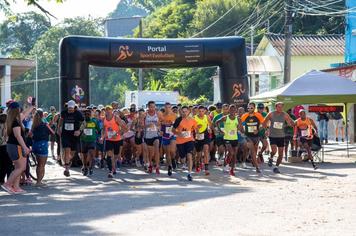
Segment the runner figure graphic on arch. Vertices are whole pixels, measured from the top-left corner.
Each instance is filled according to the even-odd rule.
[[[119,55],[116,60],[117,61],[123,61],[129,57],[131,57],[133,54],[132,50],[130,53],[129,49],[129,46],[127,45],[122,45],[124,46],[120,46],[119,49]]]
[[[236,84],[234,84],[233,87],[233,93],[232,98],[239,97],[243,94],[245,93],[246,89],[243,89],[243,85],[240,83]]]

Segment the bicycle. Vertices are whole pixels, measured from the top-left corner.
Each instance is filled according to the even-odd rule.
[[[35,154],[32,152],[31,151],[28,158],[29,172],[30,176],[33,180],[37,180],[37,176],[36,172],[37,166],[37,160]]]

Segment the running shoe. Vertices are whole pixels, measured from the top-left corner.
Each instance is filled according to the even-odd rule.
[[[64,173],[63,171],[64,176],[69,177],[70,175],[70,174],[69,170],[64,170]]]
[[[272,167],[273,163],[273,159],[271,158],[269,158],[268,162],[268,166],[271,167]]]
[[[168,166],[168,176],[172,176],[172,166]]]
[[[146,164],[144,164],[144,171],[148,171],[148,168]]]
[[[279,174],[280,172],[278,168],[276,166],[273,170],[274,173]]]
[[[117,171],[115,171],[114,170],[113,175],[116,175],[117,173]]]
[[[205,176],[211,175],[210,174],[209,170],[205,170]]]
[[[261,174],[261,170],[258,168],[256,168],[256,173]]]
[[[314,165],[313,166],[314,170],[317,170],[318,168],[318,166]]]
[[[227,164],[223,169],[224,172],[229,172],[231,169],[229,165]]]
[[[184,163],[182,166],[182,170],[187,170],[187,165]]]
[[[83,173],[84,176],[87,176],[88,174],[88,169],[86,168],[84,168]]]
[[[247,169],[246,163],[244,162],[243,161],[241,165],[243,169]]]
[[[108,178],[113,178],[113,173],[111,172],[108,173]]]
[[[234,170],[232,168],[229,172],[230,176],[235,176]]]
[[[89,171],[89,176],[93,175],[93,168],[90,168]]]
[[[153,171],[153,167],[150,165],[148,168],[148,173],[152,173]]]
[[[156,167],[156,175],[160,175],[160,172],[159,167]]]
[[[193,179],[190,173],[189,175],[188,173],[187,177],[188,181],[192,181]]]
[[[197,166],[196,169],[196,173],[200,173],[201,170],[199,166]]]

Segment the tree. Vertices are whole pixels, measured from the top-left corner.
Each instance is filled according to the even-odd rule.
[[[153,12],[163,6],[165,6],[169,4],[173,0],[133,0],[133,4],[134,3],[139,6],[145,9],[149,12]]]
[[[34,12],[28,12],[8,17],[0,26],[0,53],[14,57],[20,57],[28,54],[39,37],[48,30],[51,26],[50,22],[42,15]]]
[[[51,16],[55,18],[50,12],[45,9],[39,4],[39,0],[23,0],[29,5],[33,5],[37,7],[39,9],[47,16]],[[0,2],[0,11],[2,11],[7,15],[13,14],[10,8],[10,0],[3,0],[1,1]],[[62,3],[64,1],[62,0],[54,0],[58,3]],[[17,2],[14,0],[12,0],[13,3]]]
[[[134,0],[121,0],[114,11],[108,15],[112,18],[125,17],[141,16],[145,16],[147,15],[147,11],[143,8],[137,5],[135,5]]]

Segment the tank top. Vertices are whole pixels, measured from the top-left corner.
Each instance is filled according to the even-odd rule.
[[[133,116],[128,116],[126,117],[127,121],[127,126],[129,129],[128,131],[123,134],[123,137],[126,139],[133,137],[136,134],[131,130],[130,129],[130,128],[132,125],[134,118]]]
[[[111,120],[104,119],[104,126],[106,133],[106,140],[111,141],[120,141],[121,139],[120,131],[120,127],[119,126],[115,120],[115,116],[114,118],[113,116]]]
[[[162,116],[162,120],[164,123],[165,124],[161,124],[161,130],[163,133],[163,134],[162,138],[167,139],[171,138],[173,136],[172,129],[174,123],[177,117],[176,114],[172,113],[170,114],[163,114]]]
[[[229,116],[229,114],[226,118],[226,120],[224,126],[224,139],[227,140],[238,140],[238,138],[237,134],[238,128],[237,130],[238,120],[236,116],[235,119],[231,120]]]
[[[273,138],[284,138],[285,136],[285,121],[286,123],[285,117],[285,113],[283,112],[278,114],[277,112],[273,112],[271,116],[270,122],[271,122],[270,130],[270,134],[269,136]]]
[[[201,125],[201,129],[200,127],[198,131],[200,133],[205,133],[203,132],[207,131],[208,125],[209,125],[207,115],[203,115],[205,116],[202,118],[201,118],[197,115],[195,115],[194,118],[196,121],[198,126]]]
[[[155,138],[159,136],[158,123],[158,116],[156,112],[153,116],[152,116],[147,113],[145,119],[145,126],[146,124],[145,132],[145,137],[146,139],[150,139]]]
[[[299,137],[308,138],[306,139],[311,139],[313,137],[311,121],[307,117],[304,121],[300,118],[298,118],[296,122],[296,126],[297,126],[298,133],[297,133]]]

